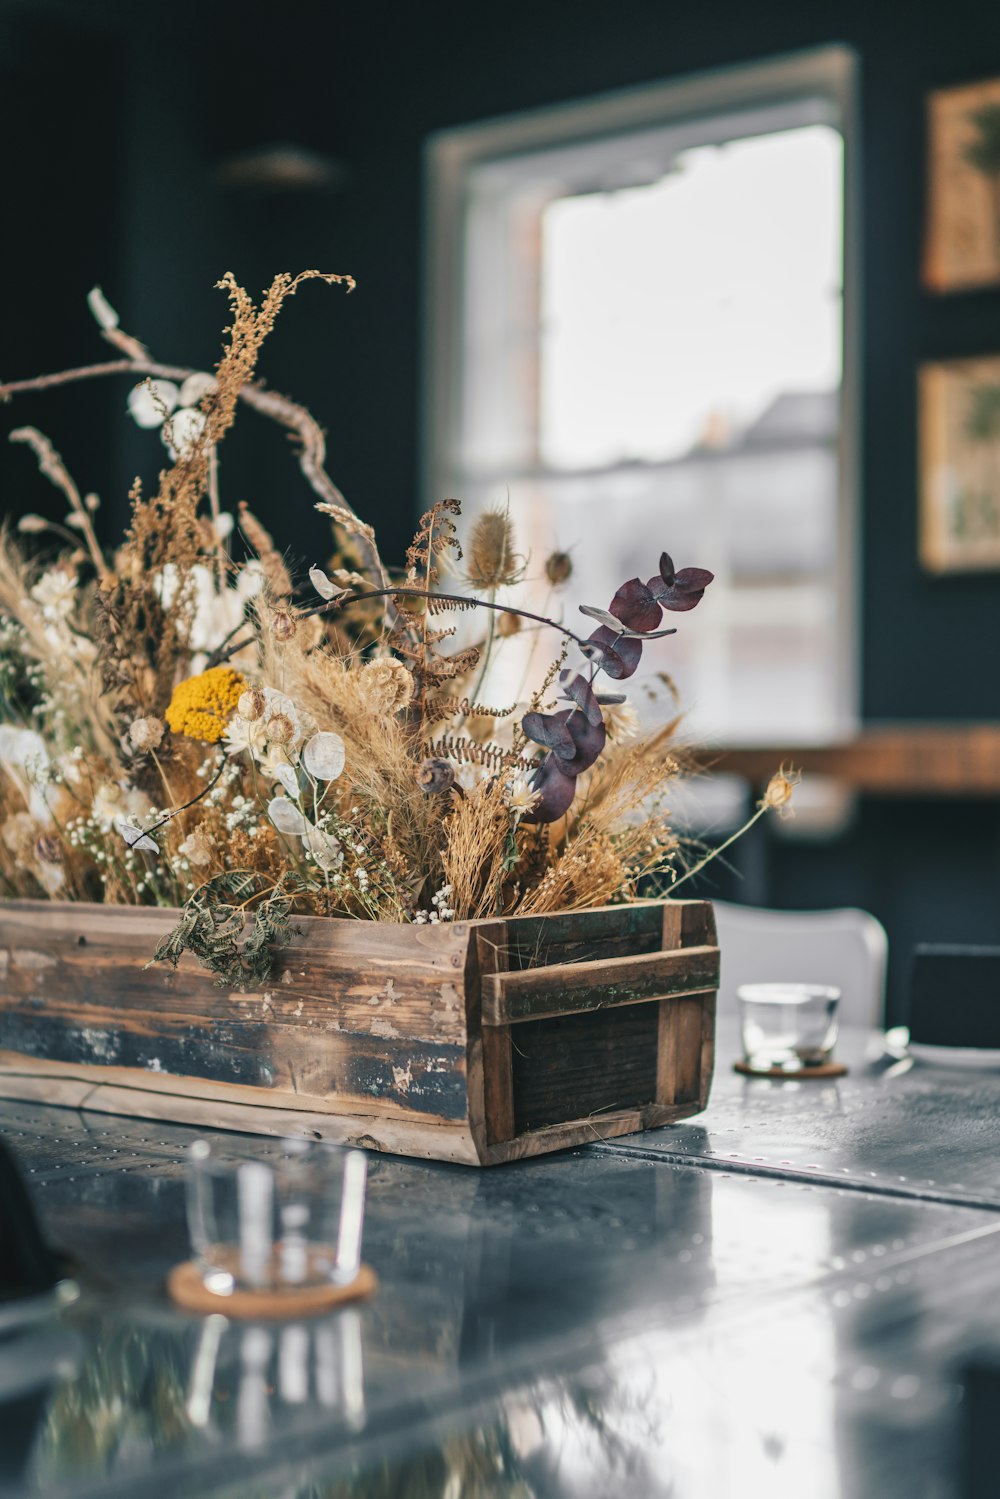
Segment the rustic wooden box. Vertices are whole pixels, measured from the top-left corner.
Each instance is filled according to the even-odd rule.
[[[488,1165],[675,1121],[704,1109],[712,1074],[719,959],[712,908],[707,902],[649,902],[584,912],[424,927],[302,917],[266,989],[223,990],[195,962],[143,968],[155,945],[177,920],[174,911],[49,902],[0,901],[0,1094],[108,1112],[264,1133],[297,1133],[411,1155]]]

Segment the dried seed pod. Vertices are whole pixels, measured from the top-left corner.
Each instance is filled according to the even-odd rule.
[[[521,616],[508,611],[503,611],[499,616],[497,623],[497,632],[503,638],[509,638],[517,634],[521,628]]]
[[[266,728],[267,738],[272,744],[285,745],[291,742],[295,734],[295,726],[287,714],[277,713],[269,719]]]
[[[296,619],[290,612],[282,610],[275,613],[272,622],[272,629],[275,639],[282,641],[287,641],[294,637],[297,627]]]
[[[417,783],[424,795],[439,794],[450,790],[455,782],[455,772],[453,766],[446,760],[439,758],[430,758],[423,760],[415,775]]]
[[[264,694],[260,689],[252,688],[242,693],[237,704],[237,710],[241,718],[249,722],[256,722],[263,716],[266,705],[266,699]]]
[[[544,565],[544,570],[549,583],[557,587],[568,580],[573,572],[572,561],[568,553],[557,550],[550,554]]]
[[[57,865],[62,863],[62,844],[57,837],[50,835],[42,835],[35,840],[34,851],[36,859],[41,863]]]

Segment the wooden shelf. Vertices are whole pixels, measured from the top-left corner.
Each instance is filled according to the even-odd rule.
[[[860,792],[894,796],[927,795],[973,797],[1000,796],[1000,723],[954,724],[905,724],[872,725],[862,730],[855,740],[837,745],[796,748],[776,743],[773,747],[729,748],[701,760],[706,770],[739,774],[756,785],[764,785],[782,762],[806,773],[828,775]]]

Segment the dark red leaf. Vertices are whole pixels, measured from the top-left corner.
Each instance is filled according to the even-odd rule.
[[[669,586],[674,580],[674,565],[670,555],[663,551],[659,563],[659,571],[662,582]]]
[[[524,715],[521,724],[522,730],[530,740],[552,750],[568,759],[576,753],[576,746],[572,735],[566,726],[564,714],[552,715],[532,711]]]
[[[521,820],[529,824],[544,824],[556,821],[564,815],[573,801],[576,789],[576,778],[562,774],[554,757],[549,756],[543,762],[532,781],[532,789],[541,792],[539,799]]]
[[[681,569],[676,575],[674,581],[675,586],[686,591],[695,590],[703,591],[714,580],[714,574],[710,571],[705,569],[692,567]]]
[[[564,692],[567,698],[577,706],[586,716],[589,722],[595,725],[603,721],[599,701],[590,684],[584,677],[578,674],[574,675],[566,672],[561,674],[564,680]]]
[[[605,747],[607,734],[603,719],[599,713],[597,723],[591,723],[582,712],[573,709],[561,711],[557,716],[563,720],[573,742],[575,752],[569,757],[559,750],[555,751],[558,758],[558,767],[561,773],[575,777],[593,765]]]
[[[674,612],[683,612],[694,608],[702,598],[704,590],[698,589],[689,591],[675,584],[668,587],[660,582],[660,590],[657,595],[657,601],[664,609]],[[651,585],[660,581],[657,579],[651,579]]]
[[[596,658],[607,675],[616,680],[624,679],[634,674],[641,658],[643,644],[639,640],[615,636],[608,628],[602,626],[590,635],[589,641],[596,649]]]
[[[661,622],[662,611],[649,588],[637,578],[632,578],[618,589],[610,605],[610,613],[629,629],[642,632],[655,630]]]

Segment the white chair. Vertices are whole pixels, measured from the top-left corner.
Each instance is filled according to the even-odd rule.
[[[840,1018],[843,1025],[871,1028],[883,1025],[888,944],[885,929],[873,915],[855,908],[814,911],[779,911],[715,901],[714,905],[721,958],[720,1009],[733,1014],[737,1008],[736,991],[740,984],[756,982],[807,982],[834,985],[841,990]]]

